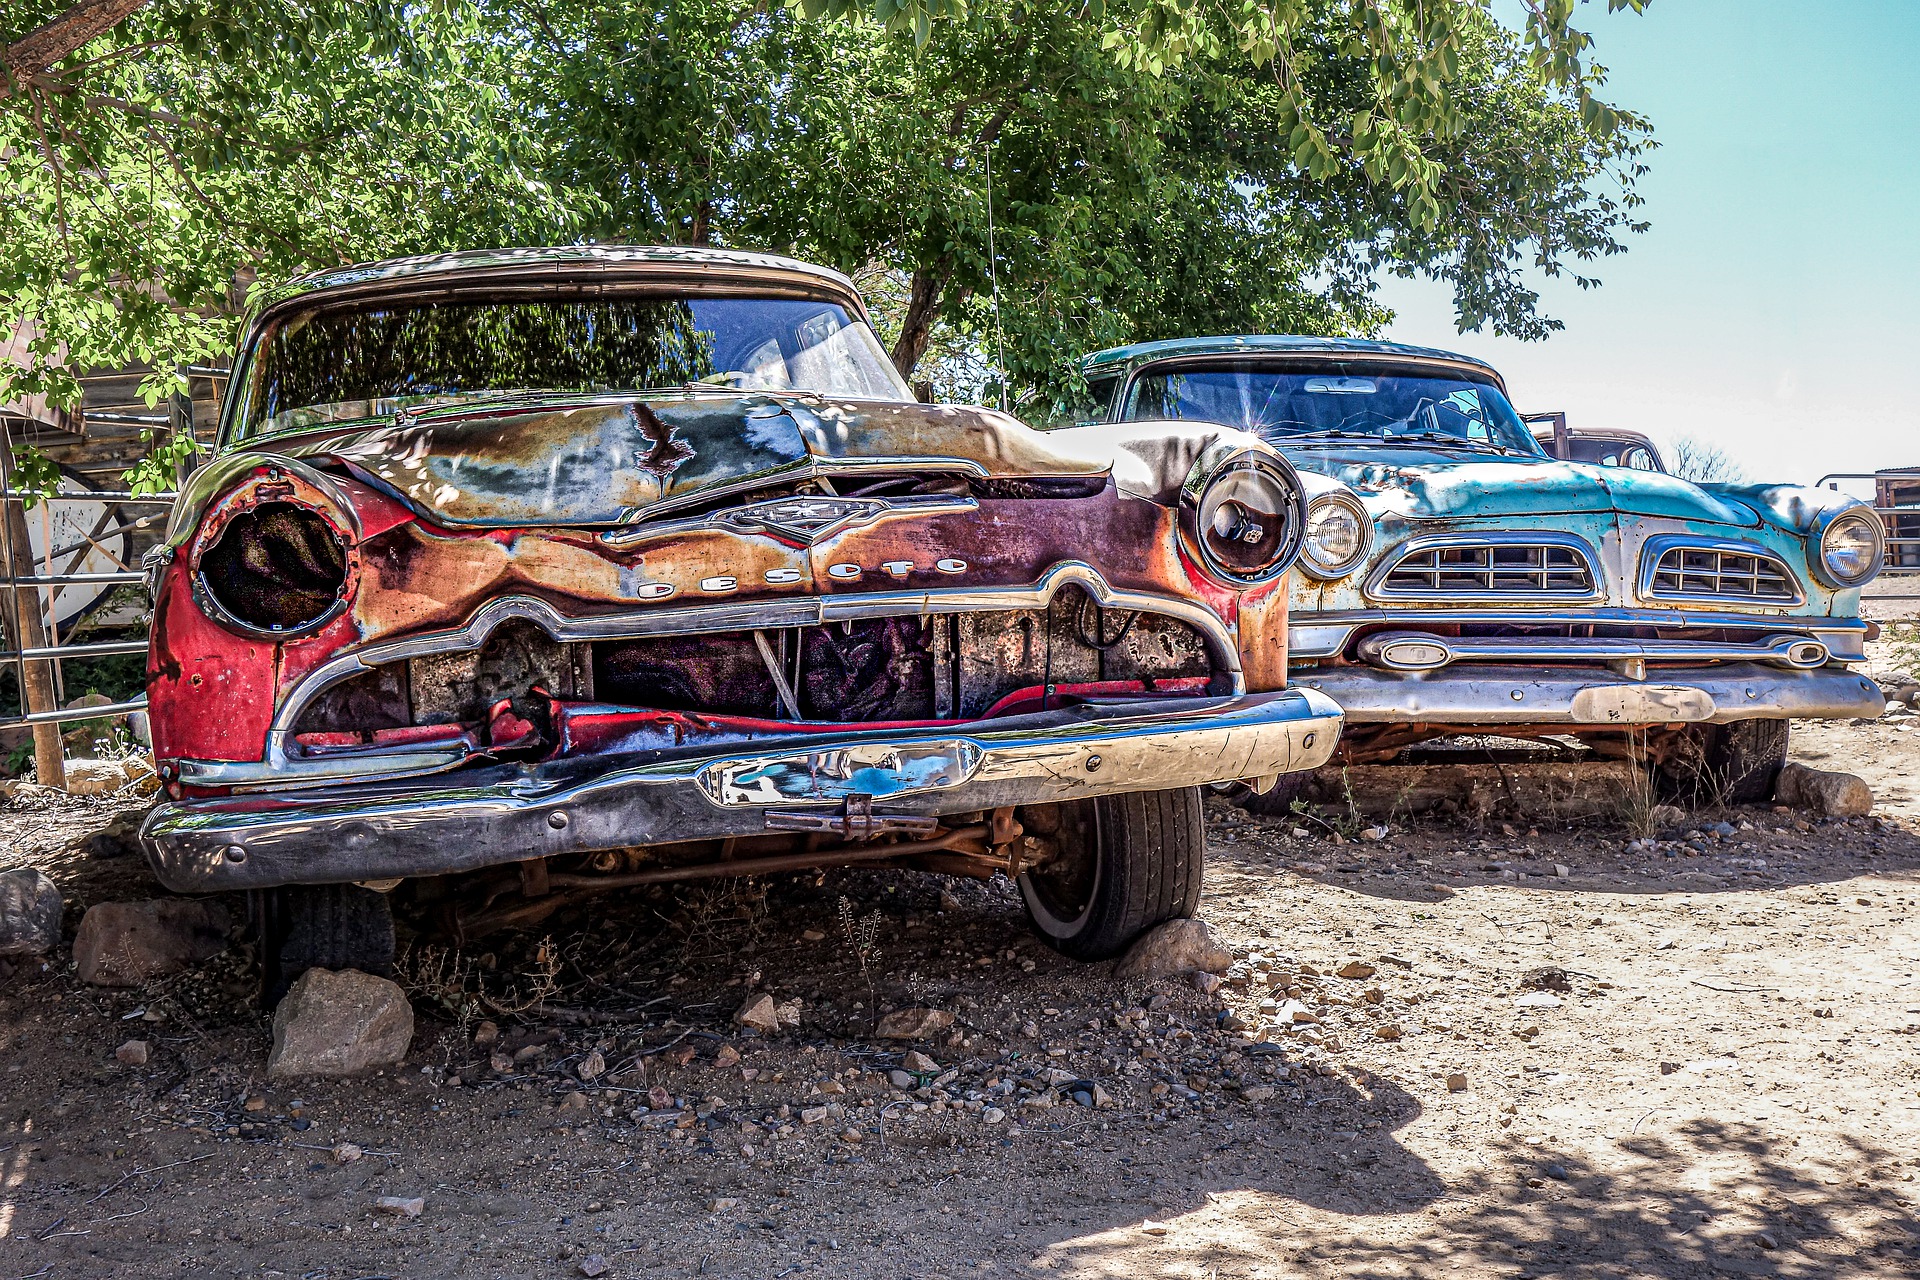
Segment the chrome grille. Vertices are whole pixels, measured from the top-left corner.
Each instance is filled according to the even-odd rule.
[[[1782,561],[1756,548],[1739,545],[1730,546],[1681,544],[1652,549],[1658,555],[1646,578],[1644,592],[1649,598],[1761,603],[1789,605],[1800,602],[1801,594],[1797,579]]]
[[[1413,544],[1369,589],[1376,598],[1425,599],[1497,598],[1581,598],[1595,595],[1594,571],[1586,552],[1575,543],[1536,540],[1465,540],[1425,545]]]

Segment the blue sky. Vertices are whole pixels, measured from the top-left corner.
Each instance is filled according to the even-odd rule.
[[[1398,314],[1384,337],[1471,352],[1500,367],[1521,412],[1565,409],[1572,424],[1632,426],[1664,439],[1689,433],[1722,446],[1756,479],[1812,481],[1824,473],[1920,465],[1920,96],[1911,56],[1920,43],[1920,1],[1858,0],[1817,4],[1784,0],[1655,0],[1645,15],[1606,15],[1603,2],[1583,4],[1578,22],[1596,35],[1596,57],[1610,70],[1606,98],[1650,116],[1659,143],[1641,187],[1651,229],[1595,271],[1604,285],[1584,293],[1568,282],[1542,281],[1543,307],[1567,326],[1544,343],[1526,343],[1454,331],[1449,289],[1426,282],[1384,281],[1380,298]]]

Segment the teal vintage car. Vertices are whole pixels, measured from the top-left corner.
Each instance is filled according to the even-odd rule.
[[[1604,753],[1648,760],[1668,789],[1735,803],[1766,799],[1786,755],[1789,719],[1875,717],[1884,705],[1876,685],[1851,669],[1873,627],[1859,617],[1859,590],[1881,567],[1885,533],[1871,507],[1832,491],[1791,485],[1697,484],[1656,471],[1558,461],[1548,455],[1509,404],[1500,374],[1486,363],[1444,351],[1381,342],[1290,336],[1184,338],[1100,351],[1081,363],[1090,395],[1081,422],[1211,421],[1254,432],[1281,449],[1310,488],[1305,550],[1291,581],[1288,639],[1291,677],[1332,696],[1346,711],[1345,759],[1382,761],[1421,741],[1454,735],[1575,736]]]

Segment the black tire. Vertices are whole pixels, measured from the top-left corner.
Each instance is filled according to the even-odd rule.
[[[1061,805],[1060,855],[1018,880],[1031,926],[1051,947],[1077,960],[1094,961],[1118,955],[1150,927],[1173,919],[1193,916],[1200,901],[1204,858],[1203,802],[1198,787],[1104,797]]]
[[[1758,804],[1770,800],[1788,753],[1790,722],[1779,719],[1750,719],[1722,725],[1693,725],[1683,732],[1678,746],[1656,770],[1656,784],[1663,797],[1693,806]]]
[[[386,895],[351,884],[289,886],[264,893],[260,905],[260,928],[263,1008],[272,1008],[299,976],[311,968],[353,969],[383,977],[392,976],[396,945],[391,907]]]
[[[1293,803],[1302,797],[1312,776],[1311,770],[1278,775],[1275,784],[1265,791],[1256,791],[1247,782],[1233,783],[1221,789],[1223,796],[1246,811],[1257,815],[1275,817],[1291,816]]]

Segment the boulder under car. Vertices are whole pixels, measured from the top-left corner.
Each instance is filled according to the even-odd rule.
[[[697,249],[579,248],[452,255],[333,270],[269,292],[245,322],[213,459],[185,485],[150,571],[155,603],[148,676],[155,754],[167,795],[142,830],[157,875],[175,891],[254,890],[282,978],[307,965],[378,967],[392,939],[387,893],[452,895],[463,929],[531,920],[581,895],[651,882],[858,864],[1013,878],[1044,939],[1077,957],[1111,956],[1152,924],[1193,912],[1201,888],[1201,786],[1316,768],[1336,746],[1341,716],[1326,694],[1286,687],[1286,573],[1297,556],[1307,508],[1293,468],[1257,436],[1209,424],[1145,433],[1039,433],[991,409],[916,404],[884,354],[846,277],[785,259]]]
[[[1775,484],[1695,484],[1660,472],[1553,460],[1510,406],[1499,373],[1479,361],[1446,352],[1377,342],[1283,336],[1181,339],[1098,352],[1081,365],[1095,404],[1085,416],[1131,435],[1143,420],[1227,425],[1257,435],[1289,457],[1310,489],[1308,533],[1291,592],[1289,656],[1295,681],[1331,694],[1347,712],[1344,758],[1384,762],[1419,741],[1462,735],[1578,738],[1603,754],[1647,760],[1667,789],[1681,798],[1745,803],[1768,798],[1787,751],[1789,718],[1873,717],[1884,705],[1876,685],[1847,665],[1861,660],[1872,625],[1860,618],[1859,589],[1881,569],[1884,533],[1872,508],[1830,490]],[[1285,803],[1284,787],[1254,807]]]

